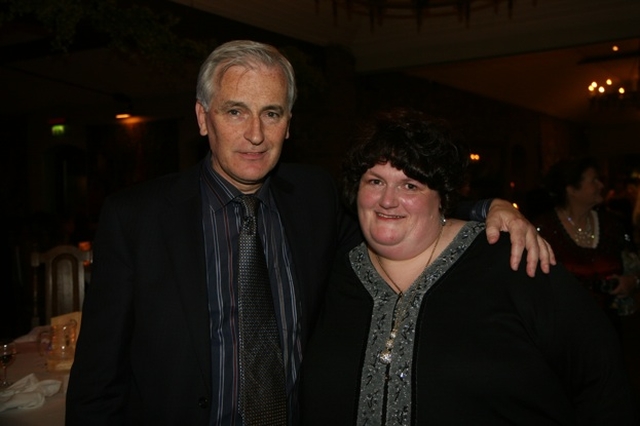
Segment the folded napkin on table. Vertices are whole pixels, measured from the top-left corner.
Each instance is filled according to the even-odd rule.
[[[44,404],[45,398],[53,395],[58,392],[61,386],[61,382],[57,380],[46,380],[38,381],[35,375],[32,373],[16,382],[4,390],[0,390],[0,413],[12,408],[25,409],[31,409],[38,408]]]

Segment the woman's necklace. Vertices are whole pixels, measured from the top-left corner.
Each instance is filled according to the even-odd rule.
[[[404,293],[400,288],[393,280],[384,268],[377,253],[374,253],[380,268],[398,293],[398,297],[395,310],[398,312],[395,317],[394,323],[387,340],[385,344],[385,348],[379,355],[380,361],[384,364],[390,364],[394,355],[392,354],[395,342],[400,325],[408,309],[408,301],[406,304],[404,300],[405,298]],[[442,225],[434,244],[432,250],[424,268],[425,269],[430,265],[441,236],[443,233],[444,225]],[[401,311],[398,309],[402,307]]]
[[[577,225],[567,211],[564,211],[565,215],[569,224],[573,227],[573,233],[572,237],[577,244],[582,247],[587,247],[591,248],[594,246],[595,238],[594,227],[593,227],[591,218],[592,214],[590,210],[586,217],[586,223],[584,227],[581,227]]]

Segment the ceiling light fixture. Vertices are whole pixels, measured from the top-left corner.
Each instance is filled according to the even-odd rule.
[[[640,45],[637,52],[620,52],[618,46],[613,46],[612,50],[617,53],[608,57],[592,58],[581,61],[581,63],[608,61],[636,56],[638,58],[627,76],[613,76],[607,79],[603,82],[593,81],[588,87],[591,105],[595,110],[610,109],[623,109],[630,107],[640,109]]]
[[[365,15],[369,17],[372,31],[376,25],[382,25],[384,19],[411,19],[415,20],[418,30],[421,28],[424,18],[443,16],[457,15],[459,20],[469,27],[471,13],[483,9],[493,8],[497,14],[500,6],[506,3],[509,19],[512,15],[514,0],[331,0],[334,21],[337,22],[339,9],[346,9],[349,19],[352,14]],[[316,0],[317,9],[321,0]],[[533,5],[537,5],[537,0],[532,0]]]

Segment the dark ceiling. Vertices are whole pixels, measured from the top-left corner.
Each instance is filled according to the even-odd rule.
[[[353,53],[359,73],[401,71],[446,85],[578,123],[613,121],[640,121],[640,109],[632,108],[612,113],[590,107],[589,83],[607,78],[634,83],[637,92],[640,51],[640,0],[544,0],[515,2],[509,18],[505,1],[490,1],[497,7],[472,9],[468,26],[451,13],[426,17],[418,30],[415,21],[388,18],[372,27],[367,16],[354,13],[349,17],[345,9],[338,7],[334,16],[330,0],[271,0],[247,0],[240,2],[205,0],[157,0],[154,4],[180,17],[176,32],[212,45],[233,38],[256,38],[278,44],[295,40],[309,49],[334,44],[342,45]],[[0,27],[0,77],[2,81],[0,113],[10,114],[64,107],[118,101],[118,96],[149,99],[168,94],[193,93],[197,67],[202,58],[182,61],[176,69],[162,70],[107,47],[108,37],[90,27],[81,27],[67,53],[51,52],[50,34],[32,21],[22,19]],[[620,47],[616,53],[611,50],[614,44]]]
[[[334,43],[346,46],[354,53],[358,72],[371,73],[387,70],[401,70],[440,83],[578,123],[640,121],[640,109],[608,110],[591,108],[588,87],[594,80],[600,82],[610,77],[614,82],[631,81],[637,92],[640,66],[640,1],[636,0],[473,0],[468,23],[460,19],[454,9],[441,8],[426,16],[418,30],[415,20],[387,18],[372,27],[368,16],[357,9],[349,16],[345,8],[346,0],[307,0],[292,2],[284,0],[246,0],[234,7],[217,0],[173,0],[190,6],[319,45]],[[611,52],[614,44],[620,47],[619,52]],[[350,1],[356,5],[366,2]]]

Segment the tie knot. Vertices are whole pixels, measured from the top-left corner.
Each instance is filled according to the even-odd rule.
[[[259,204],[259,199],[253,195],[240,195],[237,199],[242,205],[244,209],[245,216],[255,218]]]

